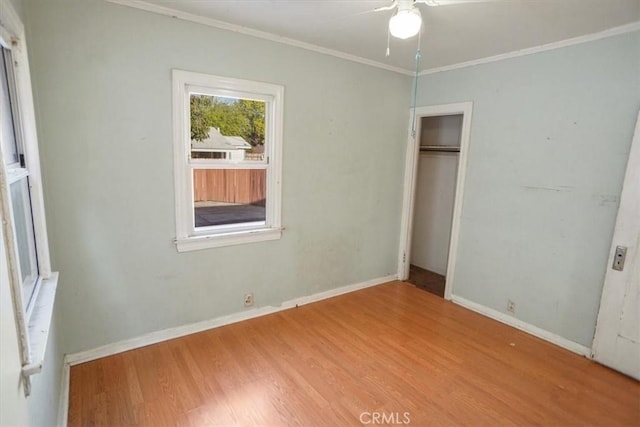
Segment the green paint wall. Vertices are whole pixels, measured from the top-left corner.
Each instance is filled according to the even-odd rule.
[[[258,306],[277,305],[286,300],[396,273],[404,160],[411,95],[411,78],[304,50],[96,0],[26,0],[25,6],[40,138],[53,267],[61,273],[54,345],[68,354],[163,329],[243,311],[242,294],[253,291]],[[634,33],[533,55],[420,77],[418,105],[474,101],[474,115],[454,294],[504,312],[508,298],[515,301],[517,318],[589,347],[591,343],[606,263],[631,136],[640,102],[640,34]],[[175,68],[285,85],[283,223],[286,229],[281,240],[177,254],[172,240],[175,236],[170,71]],[[52,419],[53,409],[36,413],[39,420]],[[41,380],[54,390],[59,377]]]
[[[574,46],[492,63],[420,77],[418,106],[467,101],[474,102],[467,179],[463,206],[454,294],[505,313],[508,299],[516,302],[516,317],[529,323],[586,346],[591,346],[626,163],[640,103],[640,31]]]
[[[243,311],[243,293],[254,292],[257,306],[278,305],[283,301],[396,273],[403,165],[409,114],[411,78],[401,75],[288,46],[96,0],[33,0],[26,2],[40,134],[53,265],[60,273],[59,301],[65,352],[73,353],[163,329]],[[286,229],[281,240],[178,254],[174,246],[175,228],[171,102],[171,68],[285,85],[283,184],[283,224]]]

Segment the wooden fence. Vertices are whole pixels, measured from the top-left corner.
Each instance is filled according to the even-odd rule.
[[[261,205],[264,206],[266,198],[266,169],[196,169],[194,172],[194,199],[196,202],[209,201],[232,203],[240,203]]]

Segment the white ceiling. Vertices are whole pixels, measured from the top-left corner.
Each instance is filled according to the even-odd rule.
[[[445,66],[501,54],[594,33],[640,20],[640,0],[494,0],[490,2],[431,7],[420,5],[424,23],[423,29],[421,70]],[[413,70],[417,39],[403,40],[391,39],[391,56],[386,58],[387,22],[393,11],[371,12],[374,8],[390,4],[391,0],[143,0],[148,3],[265,32],[353,55],[407,70]]]

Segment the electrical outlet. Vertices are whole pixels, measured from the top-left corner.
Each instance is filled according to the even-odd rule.
[[[516,305],[514,301],[508,300],[507,307],[507,311],[512,312],[510,313],[515,313],[515,311]]]
[[[244,306],[247,307],[253,306],[254,302],[254,297],[252,293],[249,293],[244,295]]]

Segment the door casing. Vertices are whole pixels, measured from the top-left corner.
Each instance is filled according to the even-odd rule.
[[[457,255],[464,191],[466,173],[468,166],[468,152],[469,148],[473,103],[469,102],[447,104],[419,107],[411,111],[405,165],[405,170],[398,264],[398,280],[406,280],[409,275],[411,244],[413,228],[414,210],[417,182],[417,174],[419,155],[419,138],[421,130],[421,118],[426,117],[454,115],[463,115],[460,149],[452,223],[450,238],[444,299],[451,300],[455,280],[455,266]],[[415,134],[412,133],[415,116],[416,130]]]

